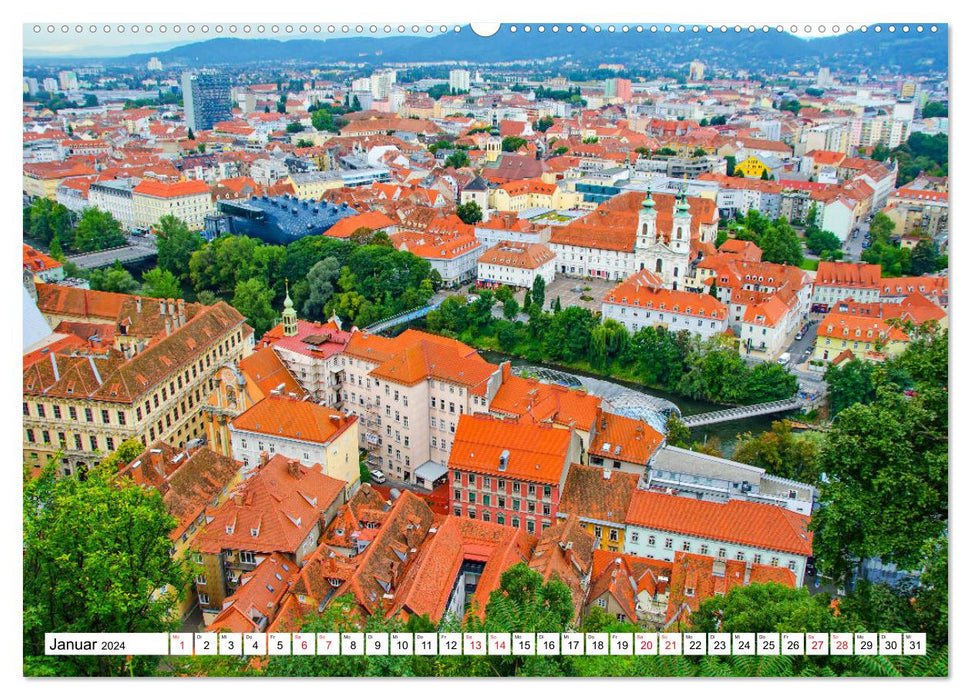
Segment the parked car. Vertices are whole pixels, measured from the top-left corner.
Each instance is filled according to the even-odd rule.
[[[384,483],[387,479],[381,470],[371,470],[370,473],[372,482],[379,484]]]
[[[796,334],[795,339],[796,340],[800,340],[803,338],[803,334],[802,331],[800,331]]]
[[[790,353],[786,352],[779,356],[777,361],[780,365],[784,366],[788,365],[791,359]]]

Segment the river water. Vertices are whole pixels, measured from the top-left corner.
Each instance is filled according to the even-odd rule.
[[[773,421],[778,420],[786,414],[774,414],[697,427],[691,430],[692,440],[702,442],[710,438],[716,438],[720,441],[723,452],[728,456],[734,451],[734,447],[740,436],[746,433],[759,434],[769,430]],[[691,399],[646,387],[636,383],[611,379],[605,380],[629,389],[674,403],[680,410],[683,417],[723,409],[723,405]],[[498,352],[480,350],[480,355],[488,361],[496,364],[509,360],[513,367],[543,367],[575,375],[579,377],[588,376],[602,380],[606,379],[597,375],[581,372],[573,369],[546,363],[532,362]]]

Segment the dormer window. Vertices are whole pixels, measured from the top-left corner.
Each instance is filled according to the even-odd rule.
[[[252,537],[258,537],[259,535],[259,529],[257,528],[251,528],[250,531]]]
[[[227,525],[225,529],[226,529],[226,533],[230,535],[234,533],[234,526],[230,525]]]

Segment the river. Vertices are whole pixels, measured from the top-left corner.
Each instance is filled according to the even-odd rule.
[[[496,364],[509,360],[513,367],[543,367],[572,374],[581,377],[585,376],[608,381],[640,393],[668,401],[676,405],[684,416],[699,414],[721,409],[723,405],[686,398],[666,392],[648,388],[640,384],[613,379],[607,379],[600,376],[548,363],[532,362],[498,352],[480,350],[480,355],[488,361]],[[692,441],[702,442],[710,438],[717,438],[725,455],[730,456],[740,436],[746,433],[759,434],[770,430],[773,421],[778,420],[786,414],[775,414],[701,426],[691,430]]]

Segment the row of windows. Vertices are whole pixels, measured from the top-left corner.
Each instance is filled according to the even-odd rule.
[[[480,517],[485,522],[495,522],[499,525],[503,525],[507,524],[507,514],[500,512],[493,512],[483,509],[479,511],[474,506],[469,506],[464,513],[468,518],[473,519]],[[531,534],[536,534],[536,520],[529,518],[524,520],[526,531]],[[522,521],[518,515],[513,515],[508,518],[508,523],[514,528],[520,528]],[[454,514],[458,517],[463,516],[463,506],[456,504],[453,508]],[[551,526],[551,520],[542,520],[540,533]]]
[[[28,427],[25,431],[26,442],[32,444],[54,445],[54,438],[60,448],[67,449],[73,444],[73,449],[79,451],[87,449],[91,451],[98,451],[102,449],[98,436],[90,435],[87,441],[88,448],[85,448],[84,436],[77,434],[72,434],[72,440],[68,441],[68,435],[64,432],[56,432],[56,436],[49,430],[38,430]],[[108,452],[114,451],[116,444],[114,436],[107,436],[104,441],[104,449]]]
[[[464,492],[459,489],[454,489],[454,501],[459,502],[463,501],[463,492],[467,503],[474,504],[478,502],[485,506],[494,506],[503,509],[507,509],[507,498],[503,496],[497,496],[489,493],[479,494],[473,491]],[[523,500],[515,498],[510,498],[510,510],[524,512],[532,514],[537,512],[537,505],[535,501]],[[546,516],[551,516],[551,503],[541,503],[540,512]]]
[[[679,551],[692,552],[692,542],[685,540],[680,543]],[[701,555],[711,556],[710,546],[706,543],[701,543],[699,550]],[[636,530],[631,530],[628,536],[631,543],[638,543],[640,539],[639,534]],[[663,548],[670,550],[674,549],[674,539],[670,537],[665,537]],[[725,558],[729,555],[726,547],[718,547],[716,557]],[[746,561],[745,551],[737,550],[735,554],[735,560]],[[652,547],[656,546],[657,538],[650,534],[647,538],[647,546]],[[770,558],[769,565],[774,566],[780,566],[780,557],[774,556]],[[753,555],[753,564],[761,564],[763,558],[761,554],[757,553]],[[787,565],[789,569],[795,571],[796,565],[796,560],[789,560]]]
[[[494,490],[504,494],[507,490],[507,480],[469,473],[464,474],[456,469],[453,473],[453,487],[466,486],[471,489]],[[538,484],[508,480],[511,487],[511,494],[518,494],[524,493],[531,497],[535,497],[539,489]],[[542,491],[544,499],[550,499],[552,494],[552,487],[544,484]]]
[[[103,424],[112,424],[112,414],[110,410],[101,409],[96,413],[94,408],[83,408],[80,414],[77,407],[70,405],[64,407],[55,403],[51,408],[51,418],[55,420],[63,420],[66,416],[68,420],[75,422],[79,420],[79,415],[83,415],[85,422],[92,423],[97,422],[96,417]],[[34,416],[44,419],[48,417],[47,406],[42,403],[36,403],[34,412],[32,415],[29,402],[23,402],[23,415],[28,417]],[[115,411],[116,423],[123,426],[127,424],[127,416],[125,411]]]

